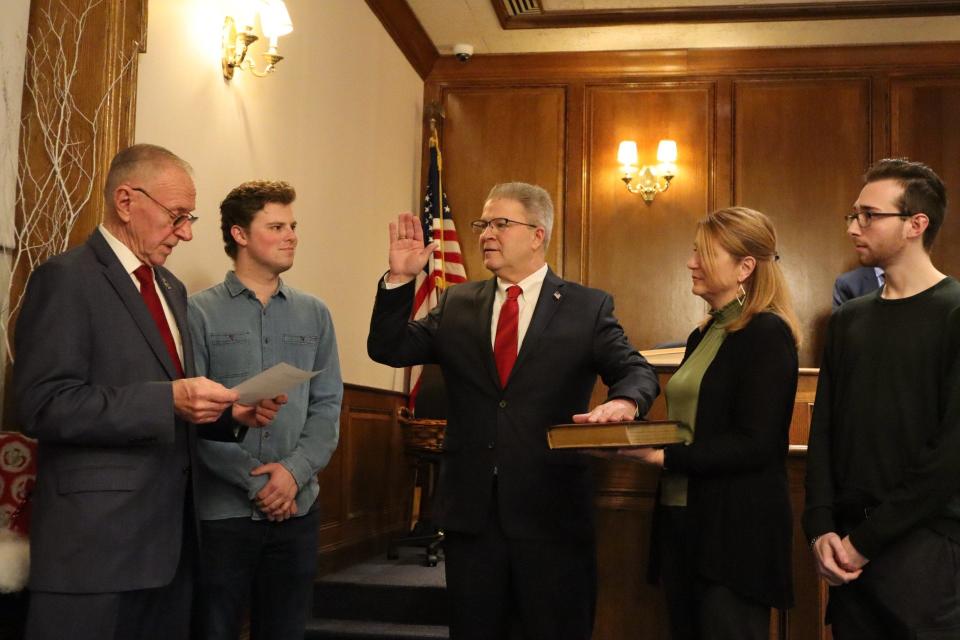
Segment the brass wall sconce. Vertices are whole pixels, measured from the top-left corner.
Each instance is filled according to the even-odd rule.
[[[635,194],[639,194],[647,205],[651,204],[656,196],[668,190],[672,179],[676,176],[677,145],[674,140],[659,140],[657,155],[658,164],[651,166],[645,165],[638,170],[638,153],[636,141],[624,140],[619,145],[617,157],[621,167],[622,179],[628,191]]]
[[[265,77],[274,71],[278,62],[284,58],[278,54],[278,40],[280,36],[287,35],[293,31],[292,21],[283,0],[241,0],[234,14],[225,16],[222,34],[222,64],[223,74],[226,79],[232,79],[235,69],[245,69],[257,77]],[[262,36],[268,38],[268,50],[262,54],[265,64],[262,70],[258,68],[251,54],[248,58],[249,47],[261,37],[255,34],[254,26],[258,14]]]

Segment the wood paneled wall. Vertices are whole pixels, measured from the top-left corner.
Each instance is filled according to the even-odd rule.
[[[957,125],[960,112],[960,74],[917,78],[898,78],[891,82],[890,92],[891,124],[891,146],[893,154],[925,159],[946,181],[948,188],[948,210],[952,209],[933,249],[934,260],[939,265],[946,265],[950,275],[960,275],[960,225],[957,220],[960,216],[960,129]]]
[[[960,111],[960,43],[904,46],[753,50],[633,52],[476,56],[466,65],[441,57],[426,80],[425,100],[441,102],[447,111],[443,134],[444,183],[457,225],[465,237],[468,222],[479,215],[486,192],[496,181],[520,180],[542,184],[556,199],[557,219],[548,262],[564,277],[608,290],[616,297],[617,313],[634,343],[641,348],[684,338],[706,309],[690,292],[686,264],[696,222],[709,210],[734,204],[755,207],[771,216],[778,228],[781,263],[793,293],[805,335],[801,365],[817,365],[835,277],[857,264],[841,220],[860,190],[862,172],[875,159],[900,154],[929,163],[946,181],[950,193],[960,199],[960,133],[953,122]],[[649,207],[622,187],[615,158],[618,140],[637,138],[643,160],[653,163],[659,138],[676,138],[679,148],[678,177]],[[940,269],[960,276],[960,252],[949,250],[960,242],[960,210],[948,216],[933,254]],[[463,242],[470,278],[486,279],[475,242]]]
[[[456,151],[444,152],[444,188],[449,197],[449,205],[459,214],[455,220],[465,240],[470,239],[468,221],[479,218],[487,193],[494,184],[515,180],[519,176],[542,186],[552,195],[557,213],[553,238],[549,250],[549,258],[554,264],[561,259],[558,248],[563,246],[562,238],[564,191],[565,93],[563,87],[519,87],[506,92],[499,88],[470,88],[448,95],[444,105],[447,113],[444,150],[483,150],[482,157]],[[479,251],[469,251],[465,253],[467,274],[485,273]],[[538,144],[504,144],[506,140],[521,141],[534,138]],[[451,189],[450,176],[456,181]]]
[[[406,399],[401,394],[346,384],[340,417],[340,442],[327,467],[319,474],[321,519],[318,561],[320,572],[325,573],[364,559],[385,549],[387,540],[405,532],[409,523],[412,480],[410,461],[405,455],[397,414]]]
[[[716,150],[714,134],[715,86],[703,82],[655,83],[622,86],[606,85],[587,87],[587,150],[584,195],[582,257],[578,274],[567,271],[565,275],[613,293],[617,306],[617,314],[635,344],[648,348],[660,342],[684,340],[704,308],[702,300],[686,294],[690,280],[684,265],[691,244],[693,224],[716,201],[710,170]],[[655,158],[659,138],[676,138],[679,147],[690,151],[684,155],[683,174],[652,206],[645,205],[639,197],[628,192],[619,178],[615,152],[620,139],[636,139],[642,157]],[[681,295],[664,295],[667,290]]]

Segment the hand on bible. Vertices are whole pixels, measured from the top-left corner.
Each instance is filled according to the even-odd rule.
[[[578,423],[595,423],[627,421],[636,419],[638,407],[634,401],[623,398],[615,398],[596,407],[588,413],[573,415],[573,422]]]
[[[248,427],[255,428],[263,427],[271,423],[275,417],[281,406],[287,402],[288,398],[286,394],[282,394],[276,398],[263,400],[255,405],[248,405],[236,403],[232,406],[232,416],[235,421]]]
[[[818,537],[812,545],[817,571],[832,586],[838,586],[852,581],[859,577],[861,569],[849,570],[843,568],[852,566],[852,560],[844,546],[844,542],[835,532],[829,532]],[[853,549],[852,544],[849,549]]]
[[[416,277],[424,268],[430,256],[438,245],[435,241],[429,245],[425,246],[422,226],[420,220],[411,213],[403,213],[399,215],[396,223],[391,222],[389,226],[390,232],[389,263],[390,271],[386,281],[399,283],[408,281]]]

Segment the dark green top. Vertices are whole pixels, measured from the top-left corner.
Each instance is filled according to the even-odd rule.
[[[695,427],[700,387],[704,374],[714,359],[727,334],[726,327],[740,316],[743,307],[737,300],[733,300],[721,309],[710,312],[711,319],[705,330],[702,340],[669,380],[665,389],[668,419],[683,422],[693,434]],[[660,496],[661,504],[672,506],[687,506],[687,475],[665,470],[661,477]]]
[[[804,526],[808,538],[832,531],[840,532],[845,520],[854,546],[869,559],[875,557],[885,546],[917,526],[930,526],[956,537],[960,532],[960,320],[960,283],[948,276],[934,286],[914,296],[893,300],[883,299],[878,292],[847,302],[831,315],[820,374],[809,443]],[[868,517],[858,524],[867,508]]]

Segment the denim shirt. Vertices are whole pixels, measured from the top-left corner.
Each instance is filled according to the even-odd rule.
[[[198,375],[207,377],[229,388],[254,375],[281,362],[320,374],[288,392],[289,401],[283,405],[270,425],[259,429],[249,429],[242,442],[233,443],[199,440],[198,445],[200,464],[198,507],[201,519],[212,520],[239,517],[266,518],[252,501],[269,479],[269,474],[251,476],[249,472],[264,463],[278,462],[290,471],[300,489],[296,498],[297,516],[306,515],[319,493],[317,473],[325,467],[337,446],[339,434],[339,416],[343,389],[334,329],[329,311],[320,300],[281,283],[265,308],[257,298],[237,277],[234,271],[229,271],[222,283],[191,296],[189,303],[189,318]]]

